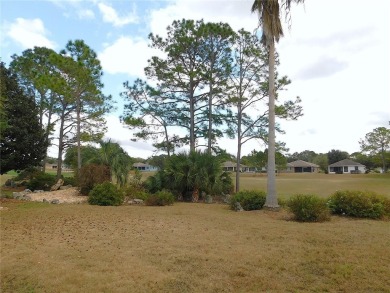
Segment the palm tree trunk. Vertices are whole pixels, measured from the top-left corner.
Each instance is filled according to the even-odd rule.
[[[275,89],[274,91],[275,83],[275,71],[274,73],[275,65],[275,43],[273,39],[269,41],[269,122],[268,145],[268,149],[267,186],[267,191],[266,202],[264,206],[271,209],[278,209],[279,207],[277,199],[276,186],[275,163]]]

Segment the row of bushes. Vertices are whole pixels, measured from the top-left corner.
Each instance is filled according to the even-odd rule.
[[[390,199],[372,192],[352,191],[337,191],[327,199],[314,195],[307,195],[301,194],[295,195],[283,203],[294,214],[295,220],[306,222],[320,222],[329,220],[331,214],[342,215],[354,217],[365,218],[378,219],[386,217],[390,217]],[[241,191],[232,196],[230,203],[230,208],[235,210],[238,202],[245,211],[261,209],[265,203],[266,197],[266,193],[259,191]]]
[[[122,205],[126,197],[126,192],[120,189],[115,185],[109,182],[104,182],[103,184],[98,184],[90,191],[88,199],[88,203],[92,205],[109,206],[117,206]],[[163,190],[152,194],[146,192],[138,191],[136,198],[142,199],[146,205],[153,206],[159,206],[172,205],[174,202],[174,197],[172,193],[168,191]]]

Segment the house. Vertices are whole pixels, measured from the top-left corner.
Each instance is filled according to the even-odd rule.
[[[223,171],[230,171],[235,172],[236,170],[237,162],[227,161],[222,164]],[[249,168],[247,166],[240,164],[240,172],[245,172],[249,170]]]
[[[319,166],[315,164],[301,160],[297,160],[286,164],[288,165],[287,166],[287,172],[300,173],[314,173],[319,172]]]
[[[345,159],[338,162],[329,165],[328,167],[328,171],[329,173],[338,174],[349,173],[353,174],[364,173],[366,169],[365,166],[357,162],[355,162],[349,159]]]
[[[152,171],[158,171],[158,167],[153,166],[148,164],[142,163],[134,163],[133,165],[134,169],[141,171],[151,172]]]

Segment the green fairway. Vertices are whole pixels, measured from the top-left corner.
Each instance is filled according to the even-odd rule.
[[[306,194],[311,193],[326,197],[338,190],[343,190],[347,189],[352,190],[373,191],[390,197],[390,174],[337,174],[305,173],[282,173],[277,175],[276,180],[277,188],[277,192],[280,197],[285,198],[295,194],[302,193]],[[267,182],[267,178],[266,174],[259,174],[241,173],[241,190],[248,189],[255,189],[266,190]]]

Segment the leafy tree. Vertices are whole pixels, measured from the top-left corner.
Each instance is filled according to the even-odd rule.
[[[55,69],[53,65],[50,61],[52,55],[56,54],[53,50],[43,47],[34,47],[34,49],[29,49],[22,52],[21,56],[13,55],[12,57],[13,61],[11,62],[10,67],[17,75],[19,83],[22,84],[25,89],[30,94],[34,96],[38,110],[40,127],[45,129],[46,140],[50,143],[50,136],[53,130],[54,125],[56,122],[53,118],[58,110],[58,103],[57,96],[51,89],[52,81],[52,76]],[[44,172],[45,169],[45,158],[42,163]]]
[[[268,56],[269,60],[268,64],[269,70],[269,120],[268,143],[269,154],[267,173],[268,173],[267,188],[267,195],[265,207],[272,208],[277,208],[279,207],[277,199],[275,173],[275,41],[278,42],[283,35],[283,31],[280,18],[280,6],[278,0],[255,0],[251,8],[252,12],[257,12],[262,30],[262,43],[267,45],[268,49]],[[282,6],[285,10],[287,15],[290,13],[291,2],[304,2],[304,0],[282,0]]]
[[[135,140],[137,138],[146,140],[151,139],[155,142],[154,146],[167,152],[168,158],[174,150],[175,146],[180,146],[178,135],[171,136],[168,129],[176,124],[177,107],[175,99],[168,94],[170,93],[165,94],[161,91],[153,88],[138,78],[131,87],[128,82],[123,83],[126,91],[121,93],[121,97],[129,103],[125,104],[124,113],[121,119],[130,129],[140,129],[140,131],[134,133]],[[164,137],[161,143],[159,140],[160,137]]]
[[[167,161],[167,156],[165,155],[159,155],[157,156],[153,156],[147,159],[148,164],[152,165],[153,166],[157,167],[161,170],[164,169],[165,163],[166,159]]]
[[[267,102],[268,91],[267,70],[267,55],[257,36],[240,29],[235,39],[235,43],[233,49],[233,58],[232,73],[230,77],[230,83],[231,89],[229,93],[231,105],[235,107],[234,113],[229,124],[230,128],[228,133],[233,137],[237,136],[237,152],[236,191],[238,192],[240,187],[239,176],[239,168],[241,156],[241,149],[243,144],[252,139],[259,139],[267,142],[268,111]],[[288,119],[296,119],[302,115],[302,109],[299,104],[301,99],[297,98],[296,101],[288,101],[275,107],[276,115],[281,118]],[[286,76],[276,80],[276,90],[283,90],[290,82]],[[277,131],[281,132],[280,128],[276,127]],[[274,77],[277,78],[277,73]]]
[[[88,145],[84,146],[81,146],[82,150],[81,155],[82,162],[82,166],[89,162],[93,161],[95,158],[99,157],[99,149],[95,147]],[[67,165],[72,167],[73,169],[77,170],[78,161],[77,154],[77,147],[75,146],[71,146],[66,150],[64,159],[63,163]]]
[[[175,21],[167,29],[167,37],[163,39],[157,35],[150,34],[151,47],[160,50],[166,54],[166,58],[152,57],[145,71],[147,77],[157,82],[157,89],[164,96],[165,100],[169,99],[175,104],[174,116],[171,121],[177,126],[186,129],[188,134],[179,140],[184,143],[189,142],[191,152],[196,149],[199,137],[207,137],[209,147],[213,139],[223,134],[215,128],[223,122],[222,118],[226,113],[223,91],[226,86],[226,77],[229,70],[229,42],[232,32],[227,24],[204,23],[203,21],[184,20]]]
[[[368,153],[372,155],[379,155],[381,159],[382,165],[382,169],[385,173],[387,171],[386,158],[386,153],[390,152],[390,129],[383,127],[377,127],[373,131],[366,134],[365,138],[359,141],[362,152]]]
[[[328,158],[327,154],[317,154],[314,158],[312,162],[318,165],[321,171],[327,172],[329,163],[328,162]]]
[[[6,68],[4,63],[0,63],[0,79],[1,91],[2,109],[4,113],[3,126],[6,122],[7,127],[1,129],[0,145],[1,155],[1,175],[11,170],[15,170],[19,171],[31,167],[37,166],[45,156],[48,143],[45,137],[44,130],[40,127],[37,108],[33,97],[26,94],[20,87],[17,82],[16,76],[10,70]]]
[[[246,156],[242,157],[242,163],[248,165],[252,167],[256,167],[257,170],[261,170],[262,168],[266,166],[267,162],[267,153],[262,151],[260,151],[252,150],[250,154]]]
[[[233,42],[234,32],[228,24],[222,23],[208,23],[200,25],[200,30],[204,31],[203,52],[206,55],[203,62],[204,67],[205,83],[207,90],[207,107],[205,107],[204,118],[208,123],[204,125],[204,136],[207,137],[207,149],[210,155],[212,151],[212,145],[215,141],[216,137],[220,137],[224,134],[213,126],[221,126],[229,112],[227,108],[228,101],[225,94],[228,88],[228,78],[231,71],[231,47]]]
[[[66,85],[65,94],[71,98],[76,108],[76,140],[78,152],[78,169],[81,169],[81,141],[96,141],[102,138],[105,130],[105,121],[103,115],[107,113],[111,110],[111,96],[105,96],[102,92],[103,84],[101,80],[103,73],[102,68],[95,52],[82,40],[76,40],[67,42],[65,49],[60,52],[64,58],[62,61],[66,66]]]
[[[349,158],[349,154],[346,152],[339,150],[332,149],[332,150],[327,153],[328,161],[329,164],[333,164],[334,163],[342,160],[347,159]]]

